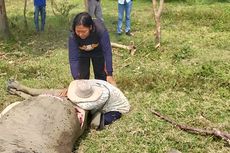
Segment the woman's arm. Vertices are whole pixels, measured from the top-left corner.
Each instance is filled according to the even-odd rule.
[[[105,30],[100,40],[100,44],[101,44],[105,60],[105,65],[107,77],[107,81],[113,85],[117,86],[116,85],[116,83],[114,79],[113,78],[113,74],[112,76],[113,71],[112,60],[112,51],[111,44],[108,32],[109,31]]]
[[[79,57],[78,52],[78,46],[76,42],[76,40],[73,35],[74,34],[70,34],[68,42],[69,56],[69,60],[70,68],[72,76],[74,79],[78,79],[79,75],[78,77],[78,55]]]
[[[103,52],[105,60],[106,70],[106,72],[108,76],[112,76],[113,69],[112,64],[112,51],[109,35],[107,30],[105,31],[104,31],[100,40],[100,42]]]

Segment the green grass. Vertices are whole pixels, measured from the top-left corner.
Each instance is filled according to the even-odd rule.
[[[136,36],[128,37],[124,35],[116,37],[117,9],[117,1],[111,0],[102,2],[103,12],[106,25],[109,29],[111,41],[128,45],[133,40],[137,48],[137,53],[132,57],[126,50],[118,49],[113,50],[114,75],[119,87],[129,99],[131,106],[131,111],[126,115],[103,131],[87,131],[77,143],[78,152],[94,153],[98,152],[107,153],[140,152],[163,153],[173,148],[177,149],[184,153],[228,153],[230,149],[224,141],[211,136],[204,136],[192,134],[182,131],[159,119],[151,113],[152,108],[174,119],[179,123],[201,128],[211,129],[215,128],[230,133],[230,43],[229,39],[230,31],[230,3],[217,1],[195,1],[185,1],[175,0],[167,1],[162,16],[162,34],[161,47],[158,51],[154,47],[154,23],[152,13],[152,4],[150,0],[134,1],[132,13],[132,30]],[[0,57],[0,90],[1,94],[0,101],[0,111],[12,102],[22,99],[8,94],[7,95],[5,82],[12,77],[31,87],[48,88],[65,88],[72,79],[70,74],[68,61],[67,40],[71,19],[77,13],[84,10],[83,1],[77,0],[78,6],[70,12],[68,19],[60,16],[53,16],[50,5],[48,1],[47,10],[46,32],[36,35],[33,23],[33,4],[29,2],[27,17],[28,21],[28,28],[24,29],[23,20],[23,3],[6,0],[7,13],[13,38],[8,41],[0,41],[0,52],[6,55]]]

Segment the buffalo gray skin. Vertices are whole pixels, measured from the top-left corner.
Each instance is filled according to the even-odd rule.
[[[71,153],[74,145],[77,139],[83,133],[86,126],[86,119],[82,127],[78,117],[78,111],[74,105],[69,101],[65,99],[59,98],[55,96],[43,95],[31,97],[21,102],[15,106],[3,115],[0,119],[0,153],[66,153]],[[87,118],[87,111],[84,115],[84,119]]]

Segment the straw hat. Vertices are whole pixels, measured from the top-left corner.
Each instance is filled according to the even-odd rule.
[[[73,102],[79,103],[82,102],[97,101],[100,97],[102,95],[102,91],[103,89],[98,86],[91,85],[87,80],[75,80],[71,82],[68,88],[67,97]]]

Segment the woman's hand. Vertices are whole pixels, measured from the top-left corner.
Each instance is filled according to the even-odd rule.
[[[106,81],[115,86],[117,86],[116,83],[116,82],[112,76],[107,76],[106,80],[108,80]]]

